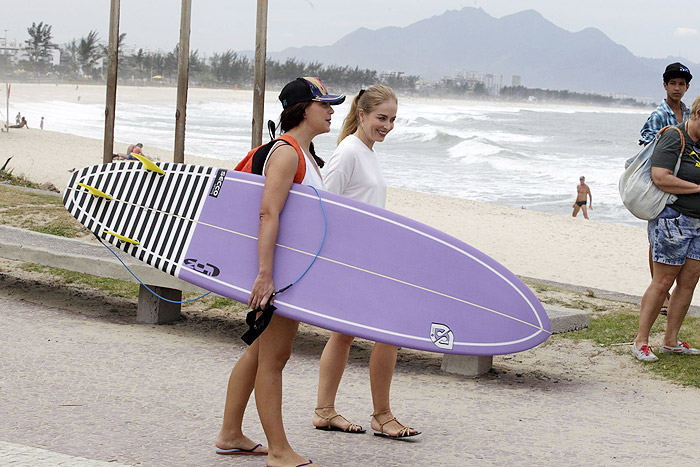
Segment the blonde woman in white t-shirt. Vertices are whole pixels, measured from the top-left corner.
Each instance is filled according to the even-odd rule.
[[[375,85],[366,90],[362,90],[354,99],[347,117],[344,121],[335,151],[328,161],[324,179],[327,190],[380,207],[386,207],[386,185],[373,148],[375,143],[382,142],[394,126],[398,102],[394,91],[387,86]],[[347,362],[351,345],[355,337],[333,332],[323,351],[320,362],[318,397],[312,421],[316,429],[358,433],[365,433],[364,429],[359,425],[352,423],[336,412],[335,407],[336,394]],[[404,425],[397,421],[390,408],[390,388],[397,357],[397,346],[380,343],[375,343],[370,359],[370,383],[374,408],[370,422],[375,434],[395,438],[403,438],[420,434],[417,430]]]

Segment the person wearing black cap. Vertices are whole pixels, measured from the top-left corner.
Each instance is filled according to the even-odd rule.
[[[646,145],[650,143],[661,129],[667,126],[675,125],[687,121],[690,117],[690,110],[681,100],[689,88],[692,75],[687,67],[678,62],[668,64],[663,75],[663,85],[667,95],[666,99],[651,113],[641,130],[640,145]],[[661,315],[667,315],[669,294],[660,309]],[[653,265],[651,245],[649,251],[649,263],[650,271],[653,278]]]
[[[639,145],[645,145],[651,142],[662,127],[673,125],[677,125],[689,119],[690,114],[690,110],[681,100],[689,88],[690,82],[693,76],[688,68],[680,63],[676,62],[668,65],[663,74],[663,85],[667,95],[666,99],[651,113],[641,130],[641,137],[639,141]]]
[[[267,326],[260,336],[255,339],[238,361],[232,371],[228,383],[222,428],[215,442],[216,453],[227,455],[267,455],[267,466],[313,466],[313,462],[295,452],[287,440],[282,417],[282,371],[291,353],[299,322],[273,313]],[[254,310],[265,310],[272,302],[275,290],[273,279],[274,256],[279,227],[279,219],[303,157],[305,168],[302,182],[318,189],[324,188],[319,168],[324,162],[314,154],[312,141],[315,136],[329,132],[333,110],[331,106],[342,103],[346,96],[329,94],[319,78],[299,78],[285,86],[279,96],[283,108],[279,125],[287,137],[286,141],[277,141],[270,150],[262,170],[265,178],[260,211],[260,220],[257,244],[258,260],[258,273],[252,285],[248,305]],[[268,448],[254,442],[242,433],[242,421],[248,401],[254,388],[259,417],[267,439]]]

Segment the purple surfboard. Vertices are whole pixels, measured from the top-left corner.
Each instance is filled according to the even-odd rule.
[[[281,216],[274,268],[274,283],[279,289],[298,278],[322,248],[312,267],[295,285],[275,298],[277,314],[328,329],[375,341],[421,350],[470,355],[493,355],[517,352],[539,345],[551,335],[551,324],[544,309],[531,290],[515,275],[488,256],[465,243],[438,230],[392,212],[324,191],[317,193],[310,187],[294,184]],[[164,175],[145,170],[140,162],[122,162],[84,168],[74,173],[64,195],[64,205],[85,227],[129,254],[161,270],[216,293],[246,303],[257,272],[257,236],[264,177],[229,170],[183,164],[158,164]]]

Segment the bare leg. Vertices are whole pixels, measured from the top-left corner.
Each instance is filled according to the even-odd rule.
[[[676,279],[676,286],[671,297],[667,321],[667,326],[664,341],[664,345],[675,347],[678,341],[678,334],[691,302],[696,285],[700,276],[700,261],[687,259]]]
[[[584,205],[582,206],[582,210],[584,218],[588,220],[589,218],[587,212],[587,207],[588,206]]]
[[[282,416],[282,372],[291,354],[293,344],[298,328],[298,321],[291,320],[274,314],[268,327],[258,339],[259,343],[258,368],[255,384],[255,398],[259,416],[267,438],[269,453],[267,459],[268,465],[275,466],[294,466],[308,462],[306,458],[300,456],[292,449],[286,437]]]
[[[374,346],[370,359],[370,379],[374,411],[371,422],[372,428],[376,431],[383,431],[391,436],[396,436],[407,429],[409,434],[417,434],[419,431],[404,426],[396,420],[390,421],[394,416],[391,411],[390,404],[390,395],[391,383],[396,362],[398,348],[395,346],[376,342]]]
[[[642,298],[638,332],[635,342],[638,349],[642,345],[648,345],[649,334],[655,321],[658,316],[660,307],[667,293],[680,271],[682,266],[672,266],[654,262],[654,272],[652,281]]]
[[[222,428],[215,442],[216,446],[221,449],[232,449],[236,448],[249,450],[254,448],[257,444],[242,433],[242,421],[246,407],[253,389],[257,370],[258,354],[258,342],[256,341],[238,360],[231,373],[228,383]],[[267,452],[266,447],[258,447],[255,452]]]
[[[580,207],[576,204],[574,204],[573,209],[572,217],[576,218],[575,217],[577,216],[580,209]]]
[[[335,409],[335,399],[349,355],[351,345],[355,337],[333,332],[323,351],[320,361],[318,391],[316,408],[312,421],[313,425],[318,427],[327,426],[329,422],[334,426],[345,431],[362,431],[362,427],[349,422],[343,417],[338,415]]]

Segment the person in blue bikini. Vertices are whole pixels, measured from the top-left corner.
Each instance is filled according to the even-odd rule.
[[[273,313],[268,325],[259,337],[249,346],[233,368],[228,383],[222,428],[215,441],[216,453],[226,455],[267,455],[267,465],[271,467],[304,466],[313,465],[312,461],[294,452],[287,439],[282,418],[282,372],[291,353],[299,322]],[[302,183],[320,189],[325,188],[319,168],[324,162],[315,155],[312,141],[314,137],[330,131],[331,117],[334,112],[331,106],[342,103],[345,95],[330,95],[319,78],[298,78],[285,86],[279,96],[283,109],[280,119],[280,126],[284,134],[292,138],[302,153],[290,144],[279,141],[272,146],[263,168],[265,179],[260,211],[260,220],[257,244],[258,260],[258,274],[252,286],[248,304],[253,310],[264,309],[271,303],[275,286],[273,279],[274,252],[278,234],[280,216],[299,167],[300,157],[304,157],[306,169]],[[243,434],[242,422],[246,406],[253,390],[259,417],[267,439],[268,449]]]

